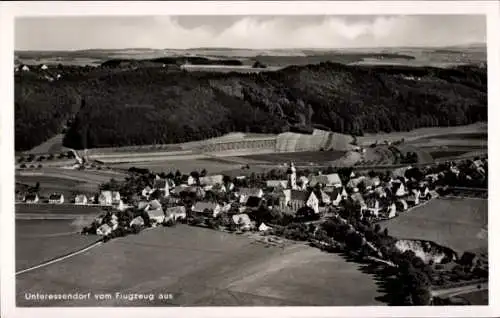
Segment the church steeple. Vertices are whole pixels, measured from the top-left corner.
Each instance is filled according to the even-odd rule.
[[[296,170],[295,166],[293,162],[290,162],[287,172],[288,178],[289,187],[294,190],[298,189],[297,188],[296,179]]]

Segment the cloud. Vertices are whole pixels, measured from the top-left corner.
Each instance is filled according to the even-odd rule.
[[[67,49],[145,47],[160,48],[221,47],[247,48],[325,48],[348,47],[404,46],[449,45],[486,41],[486,19],[482,16],[427,16],[324,16],[296,17],[292,16],[272,17],[222,17],[214,18],[157,16],[153,17],[81,17],[47,18],[23,18],[16,21],[15,40],[17,49],[46,49],[50,50]]]

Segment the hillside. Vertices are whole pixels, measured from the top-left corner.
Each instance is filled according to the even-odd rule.
[[[16,150],[27,150],[63,131],[65,123],[69,128],[63,144],[73,148],[109,147],[142,144],[185,142],[217,136],[234,131],[266,133],[276,133],[289,130],[291,126],[306,127],[320,125],[340,133],[361,135],[366,133],[408,130],[425,126],[441,126],[460,125],[487,120],[486,69],[467,66],[445,69],[425,67],[419,68],[396,66],[352,66],[330,63],[323,63],[315,65],[294,66],[275,72],[251,74],[194,72],[190,73],[156,67],[112,70],[97,68],[82,68],[66,73],[64,67],[60,68],[61,79],[50,82],[31,73],[16,74],[15,110]]]

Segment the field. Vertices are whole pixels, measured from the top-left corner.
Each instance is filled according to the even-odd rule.
[[[487,200],[477,199],[435,199],[429,203],[402,214],[397,217],[387,221],[379,222],[383,229],[386,226],[390,234],[398,238],[405,239],[420,239],[433,241],[441,245],[451,248],[460,253],[470,250],[487,248],[488,244],[487,230],[488,220],[488,204]]]
[[[63,134],[58,134],[45,142],[35,147],[27,152],[27,153],[34,154],[40,154],[55,153],[53,154],[59,153],[63,151],[67,151],[68,149],[62,146],[62,144],[64,136]]]
[[[345,261],[342,257],[302,245],[293,245],[285,248],[267,247],[249,238],[210,230],[178,225],[174,228],[156,228],[137,235],[116,239],[64,261],[17,276],[17,306],[111,306],[115,305],[132,306],[216,306],[259,305],[263,306],[292,305],[384,305],[375,299],[379,294],[376,283],[371,276],[358,270],[359,265]],[[113,298],[107,300],[57,301],[33,302],[24,299],[24,292],[60,293],[80,291],[84,293],[136,293],[174,293],[174,299],[170,301],[126,301]]]
[[[30,267],[69,253],[85,247],[98,240],[97,236],[85,236],[75,233],[82,229],[82,224],[76,219],[74,220],[16,220],[16,246],[16,271],[28,268]]]
[[[489,291],[487,290],[481,290],[483,291],[478,291],[466,294],[463,294],[459,296],[456,296],[456,298],[460,298],[464,299],[470,303],[470,305],[483,305],[487,306],[489,303],[488,304],[489,295]]]
[[[204,169],[210,174],[216,174],[228,169],[236,169],[241,167],[241,164],[232,164],[227,162],[211,160],[197,159],[190,160],[175,160],[163,161],[141,162],[128,163],[114,164],[110,165],[112,168],[127,169],[131,167],[142,168],[146,168],[152,171],[160,173],[161,172],[174,172],[178,170],[182,173],[189,173],[193,171],[200,171]]]
[[[302,152],[280,153],[265,154],[249,155],[241,157],[246,158],[257,161],[265,163],[283,163],[291,161],[298,165],[303,164],[308,164],[311,162],[317,163],[326,162],[330,162],[342,157],[346,153],[342,151],[306,151]]]

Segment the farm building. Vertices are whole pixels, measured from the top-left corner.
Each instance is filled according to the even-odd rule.
[[[96,233],[98,235],[105,236],[109,235],[112,231],[112,228],[107,224],[103,224],[97,228]]]
[[[75,197],[75,204],[78,205],[86,205],[88,203],[88,199],[87,198],[84,194],[80,194]]]
[[[200,185],[210,186],[214,186],[218,184],[223,184],[223,176],[221,175],[212,175],[210,176],[200,177],[199,180]]]
[[[233,215],[232,218],[233,222],[242,230],[250,230],[252,227],[252,223],[248,215],[246,214],[235,214],[237,215]]]
[[[238,192],[237,194],[239,195],[239,202],[242,204],[246,204],[247,200],[251,197],[253,197],[262,198],[264,194],[263,190],[259,188],[241,188]]]
[[[287,189],[282,191],[279,197],[279,205],[282,210],[284,210],[295,213],[296,211],[305,206],[311,207],[315,213],[319,213],[319,200],[317,196],[312,192],[296,190]]]
[[[335,188],[331,191],[325,192],[330,198],[330,203],[334,206],[338,206],[342,200],[343,196],[342,197],[342,192],[345,192],[345,189],[341,188]],[[347,196],[347,193],[344,194]]]
[[[342,182],[338,174],[336,173],[332,173],[334,174],[325,174],[314,176],[312,176],[308,179],[310,180],[309,185],[312,187],[314,187],[319,184],[319,185],[324,186],[335,186],[340,187],[342,186]]]
[[[391,185],[391,191],[394,196],[398,197],[402,197],[406,195],[406,191],[404,183],[403,183],[399,181],[394,181]]]
[[[43,63],[40,67],[41,70],[47,70],[48,68],[48,66],[44,64]]]
[[[27,194],[24,199],[25,202],[28,203],[37,203],[39,202],[39,198],[37,194]]]
[[[201,201],[194,204],[192,208],[193,213],[207,217],[207,216],[212,217],[216,217],[221,211],[221,207],[218,203],[214,202]]]
[[[112,192],[110,191],[101,191],[100,195],[99,196],[98,201],[100,205],[112,205]]]
[[[183,206],[174,206],[176,207],[171,207],[166,209],[165,214],[165,220],[171,220],[175,221],[185,219],[187,216],[186,212],[186,208]]]
[[[27,65],[23,65],[21,68],[21,70],[26,72],[29,71],[30,71],[30,69]]]
[[[49,203],[52,204],[60,204],[64,203],[64,198],[63,194],[58,193],[54,193],[49,196]]]

